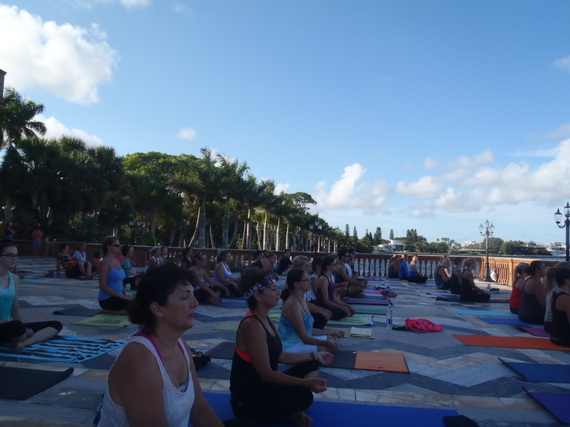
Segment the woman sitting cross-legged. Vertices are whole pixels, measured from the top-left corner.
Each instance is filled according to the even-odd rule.
[[[282,420],[288,420],[296,426],[310,426],[312,420],[305,412],[313,402],[312,392],[320,393],[326,390],[326,380],[318,377],[320,364],[329,364],[332,360],[332,354],[327,352],[317,352],[301,354],[283,352],[281,341],[273,324],[268,315],[270,309],[279,303],[280,290],[258,269],[246,269],[242,275],[240,289],[247,298],[247,304],[251,311],[240,323],[236,336],[236,345],[232,363],[230,379],[231,403],[235,415],[253,417],[260,425]],[[295,365],[282,373],[277,370],[279,363]]]
[[[476,260],[473,258],[468,258],[463,263],[463,269],[461,281],[461,290],[460,297],[461,301],[474,302],[488,302],[490,298],[490,294],[478,288],[474,281],[473,271],[476,267]]]
[[[552,301],[552,321],[549,330],[552,342],[561,346],[570,347],[570,269],[567,267],[557,268],[554,274],[556,283]]]
[[[188,272],[173,264],[165,264],[149,271],[141,278],[135,299],[129,310],[130,321],[141,326],[141,331],[134,335],[116,360],[108,375],[99,427],[114,426],[169,426],[186,427],[190,425],[207,427],[222,426],[222,423],[207,401],[201,389],[190,352],[181,335],[194,326],[194,314],[198,303],[194,296]],[[240,425],[233,420],[228,425]]]
[[[545,273],[545,269],[544,264],[540,261],[536,260],[531,262],[525,271],[527,277],[523,284],[521,291],[521,298],[518,313],[519,319],[524,322],[536,324],[543,324],[545,315],[546,305],[546,292],[543,280]]]
[[[117,237],[111,236],[107,236],[103,243],[103,257],[98,270],[100,291],[98,298],[100,307],[108,314],[127,314],[126,310],[131,301],[131,297],[125,294],[123,283],[125,277],[125,273],[116,257],[120,254],[121,246]]]
[[[28,323],[23,323],[18,304],[18,289],[19,280],[18,276],[11,272],[16,268],[18,256],[18,251],[15,245],[11,242],[0,242],[0,344],[6,343],[10,343],[13,351],[17,351],[24,347],[46,340],[58,334],[62,328],[62,324],[57,321],[48,321]]]
[[[321,274],[318,280],[315,304],[332,312],[332,320],[339,320],[354,314],[356,310],[350,305],[342,301],[339,295],[336,291],[334,283],[333,276],[339,268],[338,258],[334,255],[331,255],[324,257],[321,263]]]
[[[287,273],[286,285],[286,289],[282,292],[281,297],[284,302],[281,316],[278,327],[279,336],[283,343],[283,347],[285,351],[293,353],[307,353],[316,352],[320,350],[332,352],[339,350],[336,342],[336,338],[344,337],[344,332],[337,330],[325,330],[313,328],[314,321],[313,317],[310,313],[305,297],[310,288],[310,284],[308,275],[303,269],[292,269]]]

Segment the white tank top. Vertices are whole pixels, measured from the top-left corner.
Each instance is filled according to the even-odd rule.
[[[179,391],[172,383],[152,342],[147,338],[140,336],[134,336],[130,341],[139,343],[145,346],[154,356],[160,369],[163,385],[163,397],[165,410],[169,427],[188,427],[190,414],[195,398],[194,386],[190,369],[190,360],[184,343],[181,339],[179,341],[188,365],[188,386],[185,392]],[[97,427],[124,427],[129,425],[124,408],[115,403],[111,398],[109,390],[109,383],[107,378],[105,394],[103,400],[103,407],[100,421]]]

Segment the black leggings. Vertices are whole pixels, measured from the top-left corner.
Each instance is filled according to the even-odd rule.
[[[235,415],[239,417],[250,417],[260,424],[268,424],[280,420],[285,420],[293,413],[307,410],[311,405],[313,401],[313,395],[310,389],[299,387],[264,383],[262,387],[257,392],[244,396],[239,396],[239,402],[232,396],[232,407]],[[299,378],[303,378],[311,372],[318,370],[318,363],[313,361],[299,364],[288,369],[283,373]]]
[[[120,298],[115,296],[111,296],[111,297],[104,300],[99,300],[99,305],[103,310],[116,311],[122,311],[127,309],[129,305],[130,301],[126,299]]]
[[[417,283],[426,283],[427,279],[427,277],[423,276],[410,276],[408,275],[406,279],[408,282]]]
[[[25,323],[18,321],[10,321],[0,324],[0,343],[7,343],[23,336],[28,328],[30,329],[35,333],[43,329],[50,327],[56,329],[58,333],[62,330],[62,324],[58,321],[49,321]]]

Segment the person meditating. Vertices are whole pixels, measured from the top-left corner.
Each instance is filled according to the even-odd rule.
[[[234,279],[229,265],[233,258],[231,252],[228,250],[223,250],[218,254],[216,259],[217,263],[214,270],[214,280],[225,287],[229,291],[229,295],[233,297],[242,297],[238,290],[238,282]],[[226,296],[228,295],[226,292]]]
[[[555,269],[554,276],[556,282],[555,289],[552,299],[552,321],[550,324],[549,332],[551,337],[551,341],[556,344],[561,346],[570,347],[570,269],[566,267]]]
[[[283,349],[288,352],[295,353],[310,353],[320,351],[334,352],[338,350],[338,345],[335,339],[344,337],[344,332],[339,330],[324,330],[314,328],[314,320],[309,310],[305,297],[306,293],[310,290],[310,283],[308,273],[301,269],[290,269],[287,275],[286,282],[286,289],[282,292],[281,297],[284,303],[280,320],[278,326],[278,334],[283,343]]]
[[[409,282],[422,284],[427,282],[427,277],[423,275],[420,271],[419,266],[419,258],[417,254],[412,255],[412,261],[410,262],[406,280]]]
[[[333,355],[327,352],[317,352],[301,354],[283,352],[281,341],[273,324],[268,315],[270,309],[279,303],[280,292],[272,281],[268,279],[261,270],[249,268],[244,271],[239,289],[247,298],[247,302],[250,312],[241,320],[236,336],[236,343],[230,377],[231,405],[236,416],[249,416],[260,424],[267,424],[282,420],[287,420],[296,426],[309,427],[313,421],[305,412],[313,402],[313,392],[320,393],[327,389],[326,380],[318,377],[320,364],[327,364],[332,361]],[[277,370],[279,363],[285,363],[293,366],[282,373]]]
[[[490,298],[490,294],[477,287],[474,281],[473,271],[476,267],[476,260],[473,258],[468,258],[463,263],[463,270],[461,280],[460,301],[477,302],[488,302]]]
[[[520,304],[518,312],[518,316],[521,321],[534,324],[543,324],[545,315],[546,303],[546,292],[544,284],[542,280],[545,274],[545,269],[544,264],[540,261],[532,261],[525,271],[527,277],[523,284],[522,288]]]
[[[314,300],[314,304],[326,309],[332,313],[332,320],[340,320],[348,316],[352,316],[356,310],[350,305],[341,300],[341,299],[335,288],[333,277],[339,267],[338,259],[334,254],[324,257],[321,263],[321,273],[318,280],[317,285],[316,299]]]
[[[125,295],[123,287],[123,281],[125,277],[125,273],[121,266],[120,262],[117,258],[121,251],[121,246],[117,237],[109,236],[103,241],[103,257],[98,270],[100,291],[98,299],[100,307],[109,314],[126,314],[126,310],[131,300],[131,296]]]
[[[440,265],[437,266],[434,275],[435,286],[439,289],[447,290],[450,289],[451,281],[452,277],[448,270],[451,265],[451,262],[449,258],[445,258]]]
[[[338,253],[339,266],[335,275],[335,287],[337,289],[341,286],[342,294],[347,297],[355,297],[364,298],[363,290],[367,287],[367,281],[363,279],[357,279],[352,276],[352,270],[349,264],[349,260],[351,256],[350,253],[347,249],[340,249]]]
[[[221,302],[221,295],[228,296],[230,295],[230,291],[223,285],[213,280],[206,269],[208,258],[204,252],[198,252],[193,257],[192,266],[189,271],[192,275],[192,283],[194,286],[196,299],[201,303],[218,304]]]
[[[129,310],[130,322],[140,325],[141,329],[124,348],[109,372],[106,385],[99,427],[116,426],[165,426],[188,427],[189,423],[197,427],[214,427],[224,425],[207,401],[201,389],[190,352],[182,336],[189,329],[193,327],[195,310],[199,305],[194,296],[188,272],[173,264],[167,264],[152,269],[141,278],[135,299]]]
[[[44,341],[58,334],[62,329],[62,324],[57,321],[48,321],[27,323],[23,323],[18,304],[18,289],[19,280],[18,276],[10,272],[16,268],[18,256],[18,251],[12,242],[0,242],[0,344],[11,344],[12,351],[17,351],[24,347]]]

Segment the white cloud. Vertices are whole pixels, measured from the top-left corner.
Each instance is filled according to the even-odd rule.
[[[424,176],[417,181],[412,183],[408,183],[401,181],[396,184],[396,191],[408,195],[412,195],[417,198],[422,199],[428,199],[437,197],[443,189],[442,181],[439,178],[431,176]]]
[[[275,185],[275,189],[274,194],[278,195],[282,193],[282,192],[287,193],[289,188],[290,188],[290,184],[289,183],[283,184],[279,184],[279,183]]]
[[[489,164],[493,162],[494,158],[493,154],[491,150],[487,149],[481,153],[473,156],[461,156],[448,166],[457,167],[472,167],[484,164]]]
[[[53,21],[44,21],[38,16],[13,6],[0,5],[0,40],[10,40],[10,43],[0,43],[0,54],[3,69],[8,73],[6,77],[6,86],[12,86],[19,90],[29,87],[39,87],[49,91],[68,101],[83,104],[97,103],[99,99],[98,90],[99,85],[111,81],[112,73],[118,62],[118,54],[106,41],[106,34],[94,23],[88,29],[66,23],[60,25]]]
[[[366,214],[371,214],[379,211],[386,201],[390,192],[388,184],[384,181],[380,180],[358,183],[368,171],[361,165],[355,162],[355,164],[345,167],[344,172],[340,179],[333,184],[327,193],[326,182],[322,181],[317,184],[314,198],[317,202],[318,209],[339,208],[347,209],[352,208],[362,208]]]
[[[568,57],[561,58],[554,61],[553,63],[555,67],[564,70],[568,72],[570,72],[570,56],[566,56]]]
[[[430,156],[425,159],[424,160],[424,168],[427,170],[434,170],[438,168],[440,164],[439,160],[436,158]]]
[[[176,3],[172,6],[172,10],[177,14],[185,15],[188,16],[192,16],[193,14],[193,10],[187,6],[181,3]]]
[[[92,9],[95,3],[118,3],[127,9],[139,7],[145,7],[151,4],[151,0],[67,0],[71,3],[77,6],[82,7],[88,9]]]
[[[65,136],[72,137],[80,139],[88,145],[91,146],[98,146],[103,145],[103,141],[95,135],[90,134],[82,129],[72,128],[68,128],[56,118],[52,117],[46,118],[39,114],[36,118],[44,123],[47,129],[44,138],[51,139],[58,139]]]
[[[182,129],[177,133],[176,137],[180,139],[191,140],[196,139],[197,135],[197,131],[191,127],[187,127]]]

